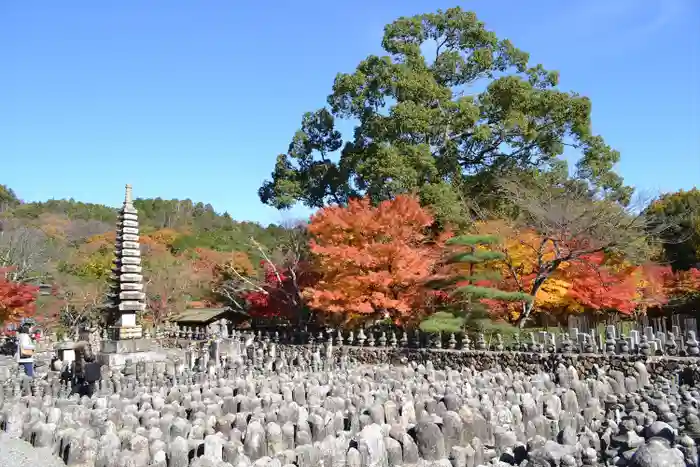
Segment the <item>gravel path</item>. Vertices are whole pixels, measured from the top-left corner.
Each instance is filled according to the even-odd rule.
[[[6,433],[0,433],[0,467],[65,467],[65,464],[58,458],[53,456],[50,449],[46,448],[35,448],[22,440],[9,438]]]

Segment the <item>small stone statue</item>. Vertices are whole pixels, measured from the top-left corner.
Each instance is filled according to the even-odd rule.
[[[630,350],[629,344],[627,338],[626,339],[624,335],[621,335],[621,337],[618,343],[618,348],[620,353],[625,354],[629,354]]]
[[[607,331],[606,332],[605,351],[610,354],[614,354],[616,349],[616,345],[617,345],[614,333],[612,330],[610,326],[609,326]]]
[[[555,335],[551,333],[548,333],[545,338],[546,346],[545,351],[548,353],[555,353],[556,351]]]
[[[696,338],[695,331],[690,330],[687,332],[686,347],[686,351],[689,356],[696,356],[700,355],[700,345]]]
[[[336,338],[336,342],[338,346],[342,346],[343,344],[343,335],[340,329],[337,332]]]
[[[639,353],[644,356],[650,356],[651,354],[651,347],[648,341],[648,337],[644,334],[641,336],[641,340],[639,346]]]
[[[496,343],[495,341],[494,350],[499,351],[503,351],[504,349],[503,336],[499,333],[497,333],[495,337]]]
[[[363,347],[366,339],[366,336],[362,328],[360,328],[357,338],[358,344],[361,347]]]
[[[668,332],[666,340],[665,349],[666,354],[670,356],[676,356],[678,353],[678,346],[675,340],[675,336],[672,332]]]
[[[456,347],[457,342],[454,333],[451,333],[448,342],[448,348],[451,349],[455,349]]]
[[[573,348],[571,340],[568,334],[569,333],[562,333],[560,351],[563,353],[571,353]]]
[[[487,346],[484,335],[483,333],[479,333],[477,336],[477,340],[475,346],[476,346],[476,350],[483,351],[487,350]]]

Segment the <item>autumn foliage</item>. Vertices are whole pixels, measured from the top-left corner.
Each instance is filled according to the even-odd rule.
[[[18,282],[8,280],[7,275],[10,268],[0,268],[0,321],[5,322],[31,316],[34,312],[35,308],[35,303],[38,291],[38,287]]]
[[[249,307],[250,316],[256,318],[281,318],[295,322],[300,316],[303,306],[303,300],[301,296],[301,291],[304,286],[308,285],[309,273],[303,266],[292,269],[278,266],[262,259],[260,266],[263,272],[262,279],[256,287],[242,294]]]
[[[347,321],[358,315],[387,315],[397,321],[409,321],[416,318],[423,308],[428,292],[424,285],[434,272],[442,250],[442,239],[434,239],[429,231],[434,219],[419,203],[415,197],[399,196],[392,201],[384,201],[374,208],[367,199],[351,200],[347,207],[328,207],[317,212],[311,219],[308,229],[313,237],[310,247],[317,260],[318,282],[304,291],[310,306],[328,315],[332,321]]]
[[[533,294],[533,308],[535,312],[557,315],[586,312],[614,312],[626,315],[663,306],[671,301],[697,292],[700,287],[700,272],[694,270],[674,272],[671,267],[648,262],[640,265],[628,263],[622,258],[608,256],[602,251],[578,256],[573,260],[557,262],[557,256],[567,245],[554,245],[545,241],[533,230],[517,230],[505,228],[502,223],[492,222],[479,225],[480,232],[492,233],[496,231],[507,233],[499,247],[506,258],[495,265],[503,278],[496,286],[502,290],[519,291]],[[484,300],[494,316],[516,322],[521,315],[524,304],[491,300]],[[556,268],[551,273],[542,270],[556,263]],[[537,279],[542,281],[535,287]]]
[[[545,232],[534,223],[526,224],[503,220],[479,222],[453,236],[439,229],[432,216],[414,196],[399,196],[375,205],[367,199],[355,199],[344,205],[321,208],[307,223],[291,226],[269,226],[267,230],[242,223],[212,230],[208,225],[217,218],[203,211],[204,228],[188,224],[171,227],[167,216],[158,215],[159,222],[141,230],[140,240],[147,309],[141,322],[160,325],[188,307],[230,307],[259,320],[283,321],[298,326],[315,323],[354,325],[388,319],[403,325],[425,324],[429,317],[446,316],[458,327],[469,327],[475,316],[484,322],[490,318],[521,324],[531,314],[562,318],[575,313],[616,313],[628,316],[657,309],[672,310],[690,309],[700,295],[700,270],[675,271],[667,264],[640,261],[601,246],[605,242],[573,234],[552,221]],[[115,235],[110,224],[85,218],[78,222],[65,216],[42,214],[34,218],[40,227],[35,240],[30,229],[5,237],[31,245],[46,238],[71,247],[51,250],[52,258],[39,255],[37,247],[15,248],[11,251],[33,252],[32,265],[46,267],[40,274],[29,268],[22,275],[0,263],[0,319],[13,322],[29,316],[58,322],[65,331],[100,319],[113,266]],[[26,284],[30,281],[53,285],[54,293],[37,301],[38,288]],[[258,242],[261,232],[274,236]],[[445,287],[434,287],[441,280]]]
[[[636,278],[631,268],[619,271],[605,265],[605,255],[601,251],[594,254],[584,256],[563,268],[558,276],[560,280],[568,282],[567,292],[564,296],[564,304],[568,309],[601,311],[608,310],[615,310],[624,314],[631,314],[636,309]]]

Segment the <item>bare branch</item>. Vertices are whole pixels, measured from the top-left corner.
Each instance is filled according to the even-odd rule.
[[[56,297],[60,302],[58,314],[59,321],[73,333],[76,335],[81,325],[93,326],[100,318],[100,313],[105,302],[106,292],[107,288],[105,282],[84,282],[73,279],[63,278],[69,280],[59,285],[56,295]]]
[[[12,268],[8,273],[8,279],[17,282],[26,282],[40,279],[45,273],[49,260],[49,247],[47,238],[40,230],[24,226],[13,220],[4,220],[0,226],[0,267],[4,268],[8,267]]]

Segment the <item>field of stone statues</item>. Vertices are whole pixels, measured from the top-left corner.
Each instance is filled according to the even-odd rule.
[[[37,377],[32,380],[20,374],[12,360],[2,362],[0,465],[56,465],[108,467],[341,466],[540,466],[698,466],[696,442],[700,437],[695,357],[595,356],[516,352],[463,352],[452,350],[420,350],[402,354],[400,349],[333,347],[332,343],[300,346],[273,343],[250,334],[219,340],[216,350],[219,360],[198,358],[212,349],[168,349],[166,361],[128,363],[120,370],[104,367],[93,398],[70,395],[70,386],[41,356],[37,358]],[[402,358],[386,357],[393,352]]]

